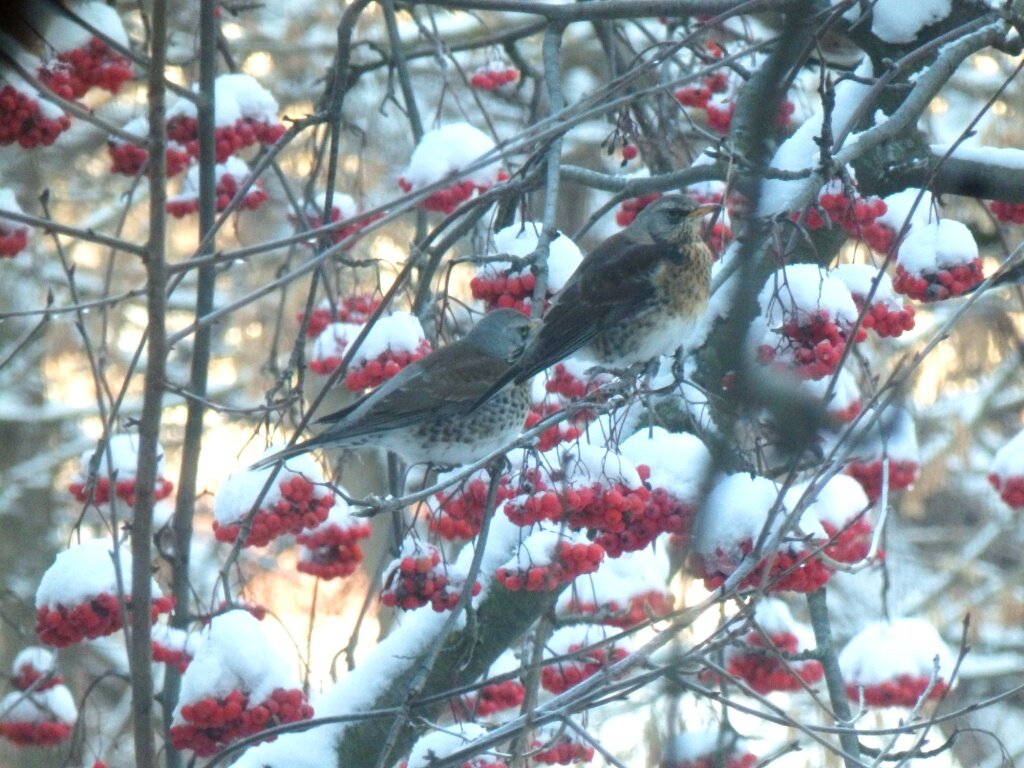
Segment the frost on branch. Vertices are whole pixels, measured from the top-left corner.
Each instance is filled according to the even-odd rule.
[[[488,310],[506,307],[514,307],[526,315],[530,314],[535,281],[534,273],[529,264],[518,265],[512,261],[498,260],[488,260],[478,268],[470,286],[474,298],[482,300]],[[545,302],[562,288],[582,261],[582,254],[578,246],[564,234],[558,232],[550,244],[546,265],[548,282]],[[522,259],[531,257],[538,245],[541,226],[529,220],[518,224],[514,224],[495,233],[492,244],[488,249],[488,257],[506,255]]]
[[[211,622],[195,655],[182,677],[180,698],[174,712],[170,736],[171,742],[176,749],[190,749],[202,756],[211,755],[237,739],[252,735],[277,725],[309,719],[313,714],[294,674],[269,641],[261,624],[247,612],[237,610],[215,617]]]
[[[26,224],[9,219],[0,215],[0,258],[13,258],[25,248],[31,235],[31,228]],[[17,201],[14,191],[3,186],[0,190],[0,211],[7,211],[20,214],[24,213]]]
[[[106,504],[115,496],[123,501],[129,512],[135,503],[138,456],[138,436],[133,433],[123,433],[111,436],[105,445],[101,442],[94,482],[90,483],[91,467],[97,452],[93,450],[86,451],[81,456],[79,470],[69,485],[69,490],[78,502],[85,503]],[[164,466],[164,450],[158,445],[157,477],[153,491],[154,499],[158,501],[168,497],[173,490],[173,483],[163,476]]]
[[[1024,508],[1024,431],[1021,431],[997,451],[989,467],[988,480],[999,493],[1004,502],[1014,509]]]
[[[563,620],[588,620],[625,629],[631,628],[651,619],[662,617],[672,610],[674,598],[666,586],[669,574],[669,565],[665,547],[647,548],[635,552],[625,553],[604,563],[595,573],[577,577],[568,588],[562,592],[556,605],[556,613]]]
[[[857,444],[854,458],[843,471],[854,478],[862,487],[872,504],[881,497],[883,481],[887,480],[889,492],[911,488],[919,475],[920,457],[914,420],[909,411],[901,408],[890,408],[878,413],[873,410],[864,413],[861,423],[867,425],[866,432]]]
[[[424,209],[448,214],[476,194],[489,188],[499,181],[508,178],[497,160],[464,174],[466,169],[482,156],[492,153],[496,146],[490,137],[467,123],[460,122],[442,126],[425,133],[414,151],[407,167],[398,180],[399,186],[406,192],[413,192],[440,181],[452,180],[451,185],[434,192],[420,203]]]
[[[940,699],[949,688],[954,662],[953,655],[935,628],[925,620],[914,618],[901,618],[886,622],[877,622],[868,625],[850,640],[840,653],[839,661],[849,698],[871,707],[914,707],[927,692],[927,699]]]
[[[12,691],[0,699],[0,736],[19,746],[53,746],[68,740],[79,715],[70,691],[62,684],[34,691]]]
[[[813,636],[809,629],[796,621],[785,602],[772,598],[764,598],[757,601],[754,613],[754,628],[744,634],[735,645],[730,645],[726,654],[726,669],[729,674],[743,680],[757,693],[764,694],[779,691],[798,691],[821,680],[824,673],[820,662],[812,660],[805,661],[789,660],[786,655],[793,655],[813,648]]]
[[[127,547],[119,547],[120,580],[125,592],[125,606],[118,599],[118,575],[115,569],[113,546],[109,540],[94,540],[70,548],[59,553],[40,581],[36,594],[36,631],[43,644],[63,647],[85,640],[112,634],[122,627],[121,609],[130,605],[132,588],[132,561]],[[154,622],[159,614],[169,612],[174,604],[170,598],[160,596],[160,589],[154,582],[152,586],[153,601],[151,607],[151,616]]]
[[[314,529],[326,519],[335,499],[314,459],[307,453],[288,460],[278,473],[249,521],[249,516],[264,487],[274,471],[274,467],[259,469],[241,468],[228,476],[216,493],[214,509],[214,533],[218,541],[230,543],[240,536],[245,525],[249,525],[243,547],[264,546],[283,533],[298,533],[305,529]],[[268,456],[277,450],[272,447],[263,455]]]
[[[346,501],[342,497],[337,497],[325,520],[313,529],[297,534],[296,541],[300,546],[297,570],[326,580],[348,576],[356,571],[364,557],[359,541],[370,536],[372,528],[368,520],[353,516]]]
[[[816,556],[827,536],[812,515],[803,514],[795,530],[781,531],[788,513],[786,507],[778,502],[779,490],[775,483],[765,478],[740,473],[721,478],[711,490],[698,523],[692,560],[694,573],[702,578],[708,590],[718,588],[747,558],[758,557],[757,564],[738,584],[738,588],[762,588],[769,592],[790,591],[811,592],[825,584],[833,571]],[[755,553],[755,546],[763,533],[766,541],[781,532],[783,536],[777,548]]]

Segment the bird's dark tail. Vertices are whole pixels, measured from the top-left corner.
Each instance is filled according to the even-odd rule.
[[[321,435],[292,445],[263,458],[253,464],[248,468],[251,470],[260,470],[288,460],[313,450],[326,442]]]

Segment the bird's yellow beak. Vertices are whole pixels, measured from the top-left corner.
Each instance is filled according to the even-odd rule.
[[[710,203],[698,207],[688,215],[688,218],[693,218],[702,217],[705,215],[716,212],[722,208],[721,204],[714,203]]]

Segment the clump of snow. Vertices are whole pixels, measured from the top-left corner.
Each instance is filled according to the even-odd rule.
[[[888,210],[876,220],[887,226],[897,233],[901,231],[905,223],[909,221],[911,231],[915,227],[934,223],[936,219],[934,215],[935,200],[931,192],[925,191],[915,188],[909,188],[883,198]],[[919,196],[921,196],[920,202],[915,206]]]
[[[357,367],[388,352],[396,353],[401,352],[412,354],[418,350],[425,339],[425,334],[418,318],[408,312],[396,312],[388,316],[379,318],[370,330],[355,353],[351,362],[352,367]]]
[[[819,521],[840,528],[848,523],[866,510],[871,503],[861,485],[849,475],[837,474],[828,480],[811,499],[804,499],[811,488],[810,483],[801,483],[793,485],[786,493],[785,500],[788,507],[793,508],[803,500],[807,503],[806,511]]]
[[[335,358],[340,362],[348,345],[356,339],[361,330],[361,326],[353,323],[337,322],[327,325],[314,341],[309,359],[319,361],[325,361]]]
[[[693,503],[697,501],[712,465],[711,453],[700,439],[690,433],[671,433],[660,426],[649,429],[643,429],[620,443],[620,452],[635,465],[647,465],[650,470],[649,482],[652,487],[664,489],[679,500]]]
[[[701,514],[694,539],[694,550],[698,554],[709,558],[715,556],[716,551],[738,558],[742,555],[740,544],[745,540],[756,541],[769,520],[769,515],[778,500],[779,488],[775,483],[767,478],[740,473],[725,476],[717,481],[708,496]],[[771,522],[773,532],[780,527],[785,517],[785,510],[780,507]]]
[[[103,593],[118,595],[117,579],[113,558],[114,544],[105,538],[84,542],[58,553],[53,563],[42,576],[36,594],[36,608],[75,605],[89,600]],[[125,593],[130,595],[132,590],[132,559],[128,547],[120,545],[118,554]]]
[[[871,32],[883,41],[895,44],[912,43],[923,28],[942,20],[951,14],[953,0],[915,0],[911,3],[904,0],[875,0],[870,4],[871,14]],[[857,21],[861,16],[861,5],[855,3],[842,15],[851,22]],[[833,5],[839,4],[840,0],[832,0]]]
[[[18,203],[17,199],[13,190],[3,186],[0,190],[0,211],[4,210],[12,213],[23,214],[24,212]],[[0,230],[8,232],[23,231],[30,234],[32,228],[28,225],[24,223],[0,216]]]
[[[754,612],[754,619],[763,631],[769,634],[779,634],[783,633],[800,634],[801,629],[805,634],[806,629],[796,622],[788,605],[784,602],[776,598],[765,597],[757,600]]]
[[[936,657],[939,665],[939,676],[948,681],[954,665],[953,655],[935,628],[926,620],[915,618],[899,618],[888,622],[876,622],[868,625],[850,640],[839,655],[839,662],[846,684],[869,686],[883,683],[906,675],[929,677],[933,674]]]
[[[570,544],[591,544],[584,531],[574,532],[539,524],[523,541],[515,553],[502,567],[510,571],[527,571],[533,568],[541,568],[552,564],[558,558],[558,545],[563,543]]]
[[[560,232],[550,243],[547,263],[548,277],[548,289],[552,294],[562,289],[582,261],[583,255],[576,243],[569,237]],[[489,252],[495,254],[507,254],[515,257],[524,258],[532,254],[537,248],[541,225],[531,221],[525,221],[502,229],[494,234],[492,247]],[[509,272],[513,266],[509,261],[489,261],[480,267],[478,274],[482,276],[491,276]]]
[[[855,376],[845,367],[838,371],[838,377],[827,402],[825,399],[832,384],[832,379],[828,377],[816,380],[803,379],[799,381],[800,388],[812,397],[822,401],[829,415],[844,423],[853,419],[860,412],[861,398],[861,392]]]
[[[876,416],[874,409],[866,409],[861,421],[867,427],[857,438],[852,458],[858,460],[866,460],[870,461],[886,457],[894,461],[920,462],[920,455],[914,418],[908,410],[891,406]]]
[[[475,723],[452,724],[431,732],[418,739],[414,745],[406,764],[407,768],[429,768],[434,763],[461,749],[486,734],[486,729]]]
[[[248,119],[261,123],[277,123],[278,105],[272,94],[248,74],[230,73],[219,76],[215,81],[215,124],[219,127],[231,126],[241,119]],[[179,98],[167,111],[168,122],[176,117],[197,118],[196,104],[191,99]]]
[[[136,476],[138,457],[138,435],[133,433],[121,433],[110,437],[105,448],[101,445],[99,451],[100,455],[96,473],[98,477],[105,477],[115,473],[118,480],[134,480]],[[79,472],[82,478],[89,476],[90,464],[97,451],[89,450],[81,455]],[[162,475],[164,467],[164,450],[158,446],[157,474]]]
[[[16,678],[22,668],[29,667],[37,672],[45,674],[52,673],[56,667],[56,655],[50,649],[39,646],[28,646],[18,653],[12,664],[12,673]]]
[[[849,290],[844,282],[814,264],[793,264],[779,270],[769,278],[759,295],[758,301],[763,314],[772,328],[778,328],[788,321],[800,323],[808,322],[819,312],[826,311],[833,322],[851,324],[855,322],[858,313]]]
[[[713,765],[718,763],[729,764],[718,755],[726,756],[746,751],[744,743],[733,734],[719,731],[690,731],[677,734],[668,743],[661,761],[663,765],[687,764],[697,766],[707,762]]]
[[[887,307],[893,310],[900,310],[903,306],[903,300],[893,287],[892,279],[887,273],[870,264],[841,264],[828,273],[841,280],[847,287],[851,295],[856,298],[864,299],[868,296],[876,279],[878,284],[872,299],[873,304],[882,303]]]
[[[1024,474],[1024,429],[997,451],[989,467],[989,473],[995,475],[1001,479]]]
[[[233,691],[248,693],[250,702],[260,703],[268,699],[275,689],[293,689],[299,687],[296,676],[270,641],[260,621],[244,610],[233,610],[212,619],[192,660],[182,677],[180,698],[174,712],[174,723],[183,723],[181,708],[206,697],[223,698]]]
[[[576,443],[569,446],[561,446],[554,448],[550,453],[560,456],[561,462],[552,462],[555,467],[560,463],[564,474],[564,484],[568,486],[598,483],[605,487],[619,482],[628,489],[635,489],[641,487],[643,483],[633,463],[624,456],[610,451],[605,447],[583,443]]]
[[[940,219],[937,223],[913,227],[908,235],[900,245],[897,256],[898,264],[913,276],[938,273],[943,269],[969,263],[977,259],[979,253],[977,244],[969,229],[961,222],[950,219]]]
[[[248,749],[232,764],[232,768],[321,768],[336,764],[338,758],[334,738],[337,728],[332,724],[309,729],[299,733],[285,733],[272,742],[265,742]]]
[[[411,190],[416,190],[458,174],[482,156],[495,150],[495,144],[489,136],[468,123],[460,122],[442,126],[424,133],[401,177],[410,185]],[[466,179],[479,186],[487,187],[497,182],[501,164],[496,160],[491,163],[468,174]]]
[[[59,722],[71,725],[77,721],[78,713],[72,694],[66,686],[59,684],[43,690],[30,692],[12,691],[0,699],[0,722],[11,723],[26,723]]]
[[[236,187],[242,187],[250,176],[250,169],[247,163],[239,157],[232,155],[227,158],[224,163],[217,163],[215,170],[215,176],[219,183],[223,177],[229,177],[234,180]],[[199,178],[200,170],[198,165],[191,165],[184,178],[178,195],[168,197],[168,204],[193,201],[199,198],[200,179]],[[226,207],[226,204],[217,208]]]
[[[657,591],[665,592],[669,573],[669,562],[665,548],[655,550],[650,547],[641,550],[623,553],[616,558],[608,558],[596,573],[581,575],[574,580],[568,589],[562,592],[556,606],[558,612],[563,613],[572,608],[573,604],[588,603],[598,606],[617,605],[620,611],[629,607],[631,599]]]
[[[75,19],[58,11],[49,15],[42,37],[51,48],[58,53],[64,53],[87,46],[94,35]],[[115,9],[102,2],[77,2],[70,7],[72,13],[121,46],[128,47],[129,41],[120,17]]]
[[[217,490],[215,498],[214,513],[216,521],[222,525],[237,523],[250,512],[274,470],[273,465],[259,469],[241,468],[230,474]],[[269,508],[284,498],[280,488],[281,484],[296,476],[300,476],[327,493],[326,482],[319,467],[311,455],[302,454],[287,460],[263,498],[262,507]],[[282,450],[284,446],[276,445],[267,449],[261,458],[268,457]]]

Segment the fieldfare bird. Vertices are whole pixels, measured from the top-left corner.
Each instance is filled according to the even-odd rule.
[[[508,382],[521,382],[579,350],[595,362],[617,369],[673,352],[685,342],[709,300],[712,253],[700,236],[700,217],[719,208],[715,205],[699,205],[683,195],[665,195],[644,208],[626,229],[606,239],[585,257],[580,266],[555,298],[540,327],[532,334],[518,360],[493,383],[484,398],[501,390]]]
[[[523,383],[495,388],[496,394],[479,408],[474,408],[486,391],[509,369],[510,362],[520,353],[533,325],[527,317],[514,309],[498,309],[484,316],[464,338],[439,349],[412,364],[350,406],[316,420],[328,426],[321,434],[262,459],[253,468],[261,468],[320,447],[344,449],[378,447],[393,451],[410,464],[429,462],[440,465],[459,465],[474,461],[518,435],[530,408],[529,386]]]

